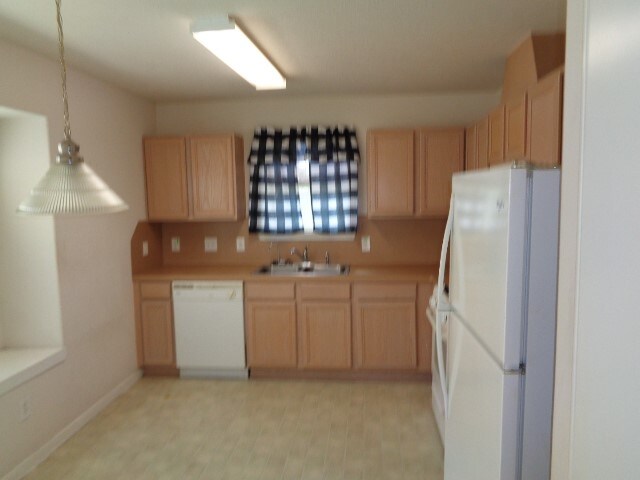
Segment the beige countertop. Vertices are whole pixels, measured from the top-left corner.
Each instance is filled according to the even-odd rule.
[[[256,274],[257,266],[210,266],[204,267],[192,266],[170,267],[158,267],[133,274],[133,281],[147,281],[160,280],[164,281],[181,280],[234,280],[266,282],[285,281],[303,281],[308,280],[326,282],[388,281],[406,281],[434,283],[437,279],[438,269],[437,265],[422,265],[420,266],[354,266],[350,268],[349,274],[336,276],[303,276],[299,275],[291,276],[279,275],[275,276]]]

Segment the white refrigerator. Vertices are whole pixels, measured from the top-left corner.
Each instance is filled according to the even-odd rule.
[[[437,302],[436,340],[446,321],[448,340],[444,370],[439,375],[445,399],[444,480],[547,480],[550,472],[551,432],[555,341],[559,220],[560,169],[535,169],[530,166],[512,164],[479,171],[456,174],[453,179],[451,206],[442,252],[438,291],[442,292],[444,285],[444,267],[449,247],[449,299]],[[436,341],[437,354],[443,355],[441,345]]]

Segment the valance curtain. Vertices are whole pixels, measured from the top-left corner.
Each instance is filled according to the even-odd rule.
[[[354,232],[357,226],[359,150],[354,130],[343,127],[295,127],[285,130],[264,127],[256,129],[248,161],[250,168],[249,214],[249,231],[267,233],[295,233],[305,230],[300,200],[300,182],[310,182],[313,230],[317,233],[333,233]],[[306,168],[305,162],[309,162],[309,178],[298,178],[300,162]]]

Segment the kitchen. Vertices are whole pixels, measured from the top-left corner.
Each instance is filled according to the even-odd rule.
[[[144,202],[144,182],[140,143],[141,136],[157,133],[188,134],[238,130],[248,143],[248,130],[259,124],[307,123],[303,112],[317,111],[316,123],[336,123],[340,112],[358,112],[346,117],[358,128],[362,145],[364,132],[371,126],[458,124],[483,116],[498,101],[498,94],[395,95],[390,97],[308,98],[285,100],[219,100],[190,109],[173,103],[158,106],[71,69],[69,79],[71,117],[75,136],[81,143],[88,162],[98,170],[106,181],[130,203],[131,211],[121,216],[76,219],[63,217],[45,227],[55,234],[57,277],[61,315],[67,359],[55,368],[2,396],[2,432],[15,432],[9,438],[3,434],[3,474],[39,450],[57,434],[99,402],[133,374],[136,366],[133,323],[133,297],[130,280],[129,241],[138,221],[146,216]],[[574,446],[558,447],[559,469],[571,456],[576,477],[559,473],[556,478],[598,478],[598,472],[630,472],[635,464],[630,455],[622,455],[623,462],[612,465],[611,458],[620,458],[627,432],[621,427],[615,409],[601,409],[613,423],[620,441],[607,442],[606,449],[619,448],[615,456],[594,452],[589,432],[599,424],[584,412],[590,405],[601,407],[600,399],[617,403],[634,395],[618,376],[608,377],[614,394],[596,395],[590,380],[601,382],[602,357],[588,339],[609,339],[609,331],[592,330],[597,327],[585,302],[609,292],[617,300],[615,312],[623,338],[632,339],[635,333],[633,294],[621,299],[620,295],[634,283],[625,279],[629,268],[637,264],[637,257],[623,239],[635,236],[624,234],[616,251],[629,253],[623,266],[618,265],[615,278],[592,274],[579,297],[580,320],[589,336],[577,343],[576,352],[590,352],[577,357],[576,372],[582,373],[576,384],[575,425],[564,424],[565,432],[575,429]],[[44,150],[52,152],[62,127],[57,65],[10,43],[1,44],[2,64],[20,67],[2,69],[3,86],[0,103],[5,106],[46,116],[50,142]],[[571,98],[569,114],[579,116],[581,101],[574,97],[582,94],[580,77],[569,66],[583,60],[582,32],[586,14],[582,2],[570,2],[567,33],[567,76],[574,87],[568,91],[564,109]],[[607,177],[597,170],[597,160],[587,156],[588,166],[584,178],[576,172],[581,154],[576,154],[581,121],[565,122],[565,149],[571,148],[575,164],[563,157],[563,171],[569,169],[586,183]],[[580,228],[583,232],[589,226],[597,211],[577,209],[578,193],[563,186],[563,200],[573,198],[566,193],[575,192],[571,218],[562,224],[578,229],[576,217],[588,219]],[[587,13],[593,21],[608,19],[607,14],[634,17],[633,5],[622,2],[606,12],[595,7]],[[626,190],[625,178],[615,185],[588,183],[580,188],[592,187],[602,195],[624,191],[627,198],[637,198],[634,189]],[[34,408],[30,421],[18,423],[14,415],[25,393],[32,395]],[[574,283],[563,277],[563,261],[571,261],[570,247],[561,261],[560,287],[575,291],[576,275],[588,275],[590,269],[578,274],[569,266]],[[566,412],[572,412],[572,394],[565,391],[573,384],[569,366],[557,394],[569,399]],[[615,348],[603,350],[628,359],[636,358],[637,352],[616,339]],[[571,318],[571,294],[561,289],[559,311]],[[627,47],[617,53],[630,56],[629,65],[637,65],[635,49]],[[596,216],[597,222],[611,222],[612,228],[619,229],[616,216]],[[243,109],[253,114],[250,127],[236,116]],[[576,311],[573,322],[565,323],[565,334],[572,340]],[[213,109],[224,113],[224,121],[210,115]],[[628,151],[632,152],[635,135],[628,134]],[[587,241],[580,251],[585,256],[593,246]],[[586,154],[601,145],[584,144]],[[627,112],[616,96],[618,114]],[[572,352],[563,364],[573,366]],[[621,68],[616,62],[607,64],[607,68]],[[597,257],[573,257],[575,262]],[[569,437],[556,428],[554,435]],[[588,132],[587,138],[603,139]],[[620,473],[616,478],[634,478]],[[265,250],[261,264],[269,258]],[[443,102],[456,108],[442,108]],[[373,237],[372,250],[378,248]],[[567,134],[574,141],[567,144]]]

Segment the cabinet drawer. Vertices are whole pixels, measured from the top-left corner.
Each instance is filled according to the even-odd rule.
[[[350,300],[350,286],[348,283],[340,284],[329,284],[323,283],[321,284],[297,284],[297,290],[298,298],[302,300],[321,300],[325,299],[330,300]]]
[[[278,300],[285,299],[295,299],[295,294],[294,283],[265,283],[262,282],[258,283],[245,283],[245,299],[259,299],[263,300],[278,299]]]
[[[141,298],[156,298],[169,299],[171,296],[171,286],[170,282],[142,282],[140,285],[140,290]]]
[[[415,300],[416,296],[416,283],[382,283],[376,284],[373,283],[369,284],[354,284],[354,299],[359,300],[363,299],[372,300],[407,299]]]

